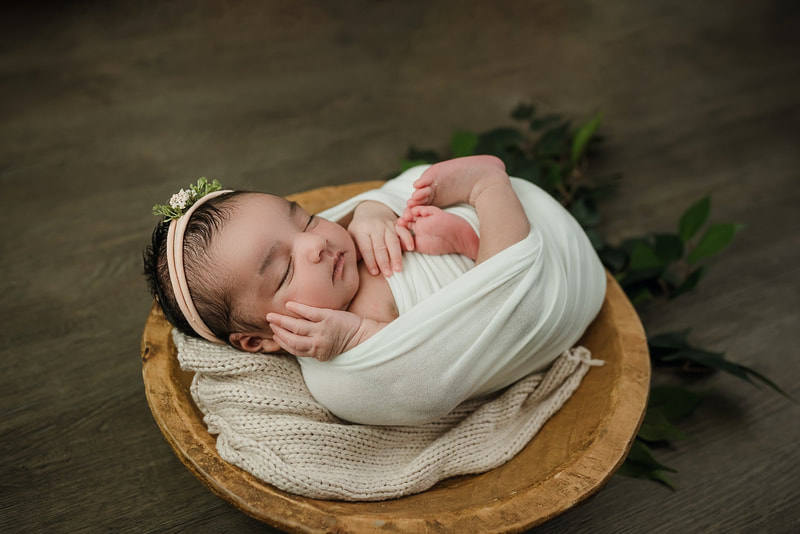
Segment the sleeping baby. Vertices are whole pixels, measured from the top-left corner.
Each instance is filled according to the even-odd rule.
[[[225,341],[238,349],[250,352],[286,352],[325,361],[360,344],[397,317],[397,308],[386,277],[402,269],[402,250],[435,255],[456,253],[479,263],[527,234],[528,222],[499,159],[485,155],[448,161],[431,167],[414,185],[415,189],[401,218],[383,204],[368,200],[358,206],[350,217],[334,223],[307,213],[297,204],[270,194],[233,192],[200,198],[183,237],[184,275],[189,292],[176,300],[174,290],[182,285],[168,284],[173,268],[153,256],[168,257],[165,247],[177,246],[162,239],[163,229],[156,230],[148,264],[158,300],[187,335],[201,335],[212,342]],[[437,208],[465,202],[475,207],[483,226],[480,246],[477,234],[464,219]],[[201,327],[187,331],[179,316],[188,316]],[[194,303],[195,311],[185,311],[172,303]],[[195,250],[196,234],[204,235],[202,251]],[[201,275],[200,270],[213,272],[213,279],[207,274]]]
[[[144,265],[153,293],[169,321],[186,334],[251,352],[286,352],[299,357],[305,381],[315,398],[338,416],[351,421],[376,424],[405,424],[436,419],[465,400],[494,392],[547,365],[577,340],[600,309],[605,291],[605,273],[586,236],[568,213],[544,192],[529,183],[509,178],[501,161],[491,156],[475,156],[412,169],[381,187],[316,216],[278,196],[237,191],[214,191],[174,214],[173,220],[156,228]]]

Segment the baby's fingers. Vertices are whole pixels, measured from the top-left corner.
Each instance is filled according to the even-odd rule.
[[[307,335],[310,331],[310,327],[311,323],[305,319],[300,319],[276,313],[268,313],[266,318],[270,326],[273,330],[276,325],[282,329],[291,332],[302,335]]]
[[[385,239],[388,255],[389,262],[391,263],[389,275],[391,275],[393,270],[399,272],[402,268],[402,248],[400,239],[394,227],[387,227],[385,231]]]
[[[289,301],[285,303],[287,309],[313,322],[318,322],[323,320],[327,315],[328,309],[314,307],[292,301]],[[304,321],[296,319],[292,319],[293,321],[304,322]],[[268,319],[272,314],[268,314]]]
[[[398,220],[398,224],[395,229],[398,237],[405,251],[413,251],[415,243],[414,238],[410,230],[407,226],[408,222],[402,225],[401,226]]]
[[[300,357],[310,357],[324,362],[331,359],[330,351],[320,346],[314,341],[313,337],[295,334],[276,325],[273,325],[273,338],[282,349],[295,356]]]
[[[361,256],[363,262],[371,274],[376,275],[380,272],[377,264],[373,250],[371,238],[367,235],[360,234],[353,237]]]
[[[310,343],[307,337],[296,334],[284,328],[275,323],[270,324],[273,334],[273,340],[284,350],[293,355],[301,357],[308,356],[308,351]]]

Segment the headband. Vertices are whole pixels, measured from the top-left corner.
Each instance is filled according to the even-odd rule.
[[[209,200],[226,193],[232,192],[232,190],[219,190],[219,183],[215,180],[210,185],[202,177],[196,186],[191,186],[189,191],[182,190],[170,199],[170,206],[156,206],[153,213],[165,215],[165,222],[169,220],[169,227],[167,239],[167,260],[171,284],[177,304],[192,329],[203,338],[213,343],[224,344],[225,342],[214,335],[201,318],[193,302],[186,279],[183,258],[183,246],[184,234],[192,215],[196,209]],[[190,202],[189,208],[185,209]]]

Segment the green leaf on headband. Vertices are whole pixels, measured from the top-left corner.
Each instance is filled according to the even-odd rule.
[[[186,190],[182,189],[171,197],[168,205],[161,205],[157,204],[153,207],[152,214],[162,216],[164,223],[177,219],[184,215],[191,207],[196,202],[201,198],[211,193],[221,189],[221,185],[216,179],[209,183],[205,177],[200,177],[195,184],[190,184]]]

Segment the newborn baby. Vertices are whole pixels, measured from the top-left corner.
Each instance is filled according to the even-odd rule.
[[[314,217],[280,197],[242,192],[214,192],[179,215],[177,221],[158,226],[147,259],[153,290],[168,319],[185,333],[247,351],[256,369],[265,352],[286,351],[298,357],[304,383],[317,402],[343,420],[370,425],[415,425],[439,419],[467,400],[484,397],[544,369],[575,344],[603,305],[607,274],[579,223],[547,193],[527,181],[508,177],[500,159],[478,156],[411,168],[378,189],[362,193]],[[419,254],[420,249],[435,253],[454,252],[441,255]],[[433,208],[446,207],[447,217]]]
[[[152,291],[170,321],[183,332],[250,352],[287,352],[324,361],[359,345],[399,315],[386,276],[402,268],[402,250],[433,254],[463,254],[478,264],[526,236],[530,226],[500,159],[485,155],[446,161],[428,168],[414,185],[415,189],[401,218],[381,203],[367,201],[359,204],[351,214],[336,222],[316,217],[280,197],[258,193],[226,192],[200,200],[174,225],[186,227],[182,236],[158,226],[145,260]],[[464,202],[475,208],[481,225],[480,241],[470,225],[461,218],[436,208]],[[167,262],[171,253],[181,261]]]

